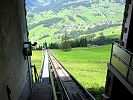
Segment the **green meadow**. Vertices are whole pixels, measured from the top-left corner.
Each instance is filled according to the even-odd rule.
[[[86,48],[72,48],[72,50],[68,52],[65,52],[61,50],[56,50],[58,49],[51,50],[54,55],[65,67],[84,87],[98,100],[103,92],[104,90],[105,83],[106,77],[107,67],[107,63],[109,62],[111,47],[111,45],[103,45],[105,46],[101,46]],[[43,58],[42,55],[42,51],[33,51],[32,62],[33,63],[36,65],[38,72],[40,72]]]
[[[100,98],[101,94],[103,93],[105,84],[107,68],[107,64],[109,61],[110,55],[111,45],[105,45],[103,46],[87,48],[74,48],[70,51],[69,52],[65,52],[60,50],[52,50],[52,52],[54,55],[65,67],[82,85],[94,96],[95,96],[96,99]]]

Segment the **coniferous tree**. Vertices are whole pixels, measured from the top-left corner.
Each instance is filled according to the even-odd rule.
[[[67,51],[71,50],[71,47],[69,39],[70,39],[67,32],[65,31],[63,35],[62,34],[61,47],[60,48],[65,51]]]
[[[59,45],[56,43],[50,43],[49,45],[49,49],[59,49]]]
[[[44,45],[47,50],[47,42],[45,42]]]
[[[87,39],[85,38],[81,38],[80,41],[80,47],[87,47]]]

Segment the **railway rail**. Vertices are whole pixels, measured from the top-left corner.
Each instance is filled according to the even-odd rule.
[[[68,72],[58,60],[54,57],[50,51],[48,51],[49,63],[49,67],[50,67],[49,69],[51,73],[52,71],[52,77],[54,81],[55,82],[51,82],[54,83],[54,89],[56,92],[57,97],[54,96],[54,100],[56,97],[56,99],[61,100],[95,100],[95,99],[81,84]]]

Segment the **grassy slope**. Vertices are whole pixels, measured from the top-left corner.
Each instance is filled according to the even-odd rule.
[[[52,42],[56,42],[60,41],[60,34],[55,34],[54,36],[54,33],[59,31],[62,35],[62,32],[60,32],[64,29],[62,27],[66,28],[69,32],[73,31],[74,30],[79,30],[86,31],[88,27],[81,28],[80,26],[87,25],[89,24],[90,25],[94,27],[96,25],[102,22],[108,22],[120,24],[123,17],[123,13],[124,5],[118,4],[120,3],[106,2],[102,1],[102,2],[98,4],[94,4],[90,7],[79,6],[77,7],[72,7],[68,9],[64,9],[59,11],[60,12],[55,12],[51,10],[42,12],[37,14],[33,14],[35,15],[34,18],[30,19],[28,19],[28,23],[31,24],[37,23],[37,22],[52,18],[59,17],[63,18],[66,20],[63,22],[59,22],[55,24],[54,24],[50,27],[43,27],[43,25],[38,26],[30,30],[29,29],[30,37],[29,35],[31,42],[36,41],[39,43],[44,43],[45,41],[49,43],[52,41]],[[78,17],[75,16],[77,15],[81,15],[79,16],[86,17],[88,20],[88,22],[86,22],[82,19]],[[75,20],[75,22],[71,21],[68,17],[68,15],[72,16]],[[43,36],[47,34],[50,36],[48,37],[46,37],[41,39],[39,38]],[[117,31],[117,28],[121,29],[121,27],[114,27],[113,31]],[[103,31],[103,32],[105,35],[106,37],[106,32]],[[109,8],[104,8],[107,6]],[[97,33],[99,32],[95,33],[93,34],[99,34]],[[111,29],[107,30],[109,32],[110,30]],[[117,33],[112,33],[115,34]],[[84,35],[86,35],[85,33]],[[80,37],[82,37],[81,35]],[[99,15],[96,15],[97,14]],[[120,34],[120,31],[119,32]]]
[[[107,68],[107,64],[109,61],[111,46],[112,45],[105,45],[105,46],[89,48],[76,48],[71,50],[73,51],[68,52],[64,52],[60,50],[52,50],[53,53],[66,68],[82,85],[86,88],[98,99],[103,91],[105,85],[106,75]]]

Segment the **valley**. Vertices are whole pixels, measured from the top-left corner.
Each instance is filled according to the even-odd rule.
[[[66,29],[71,41],[82,38],[87,38],[88,41],[95,41],[99,36],[100,38],[101,34],[106,38],[115,36],[114,37],[115,39],[119,39],[121,30],[121,26],[123,21],[123,19],[124,0],[57,0],[47,0],[43,3],[40,2],[42,1],[37,1],[35,0],[32,6],[27,4],[27,18],[29,33],[29,38],[31,42],[37,41],[40,45],[45,42],[49,43],[53,42],[54,43],[60,43],[61,41],[61,37]]]

